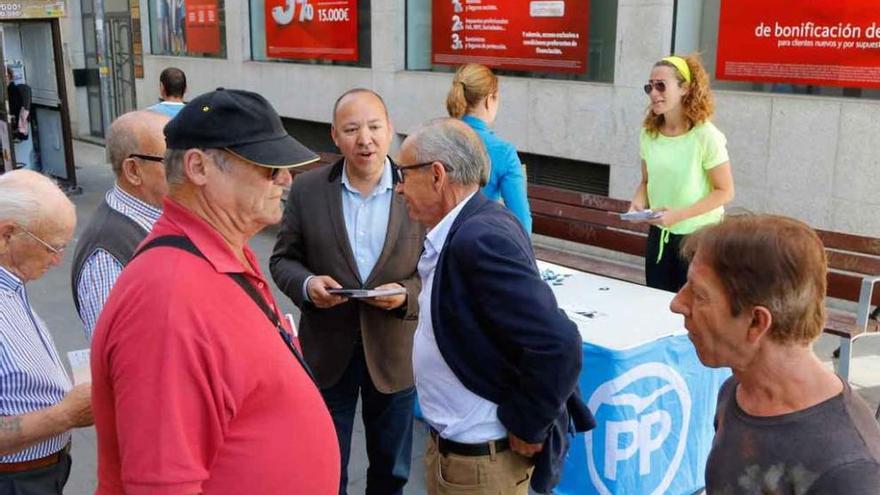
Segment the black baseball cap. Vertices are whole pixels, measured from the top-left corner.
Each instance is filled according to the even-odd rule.
[[[268,101],[259,94],[243,90],[218,88],[214,91],[199,95],[184,106],[178,114],[164,128],[167,149],[183,150],[194,148],[207,148],[224,149],[241,158],[259,166],[270,168],[285,168],[301,166],[319,160],[318,156],[287,133],[277,113]]]

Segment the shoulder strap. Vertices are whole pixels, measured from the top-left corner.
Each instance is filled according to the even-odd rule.
[[[227,275],[238,285],[242,288],[275,327],[285,344],[303,368],[312,381],[316,382],[313,374],[293,342],[289,333],[284,329],[276,312],[272,310],[254,286],[240,273],[228,273]],[[139,249],[132,259],[150,249],[158,247],[172,247],[186,251],[207,261],[203,253],[194,245],[190,239],[184,236],[168,235],[154,238]]]

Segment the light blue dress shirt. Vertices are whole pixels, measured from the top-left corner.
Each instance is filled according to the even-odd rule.
[[[531,234],[532,228],[532,221],[527,194],[527,180],[515,148],[512,144],[498,137],[485,121],[471,115],[466,115],[461,119],[472,128],[483,141],[490,159],[491,167],[488,183],[482,189],[483,194],[492,201],[503,199],[505,206],[514,214],[524,227],[527,233]]]
[[[351,185],[344,164],[341,180],[342,208],[348,240],[358,268],[361,284],[366,282],[384,248],[386,238],[392,199],[394,195],[391,164],[386,157],[384,169],[379,182],[370,194],[365,197]],[[310,301],[307,289],[311,276],[306,278],[303,287],[304,298]]]

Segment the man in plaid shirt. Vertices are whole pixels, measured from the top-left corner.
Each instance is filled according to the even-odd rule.
[[[162,202],[167,192],[164,162],[165,146],[163,128],[170,119],[165,115],[152,111],[135,111],[120,116],[110,127],[107,142],[107,150],[116,181],[95,213],[78,241],[71,272],[74,301],[85,328],[86,339],[90,342],[96,322],[110,291],[123,268],[129,261],[136,247],[146,236],[161,213]]]

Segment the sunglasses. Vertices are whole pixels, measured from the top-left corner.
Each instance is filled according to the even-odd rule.
[[[161,163],[164,163],[164,157],[157,156],[153,155],[139,154],[137,153],[133,153],[128,156],[128,158],[137,158],[143,160]]]
[[[55,255],[61,255],[67,247],[63,245],[58,247],[53,246],[46,241],[25,229],[19,227],[22,232],[45,247],[49,252]]]
[[[648,83],[643,86],[644,92],[649,95],[655,88],[659,93],[663,93],[667,90],[666,82],[662,80],[658,80],[656,81],[648,81]]]
[[[280,174],[282,170],[286,170],[287,169],[279,168],[270,168],[270,172],[269,176],[270,180],[274,182],[279,174]]]
[[[402,184],[405,182],[405,175],[404,170],[409,170],[423,168],[431,165],[436,161],[427,162],[406,166],[398,166],[393,169],[396,175],[398,182]]]

